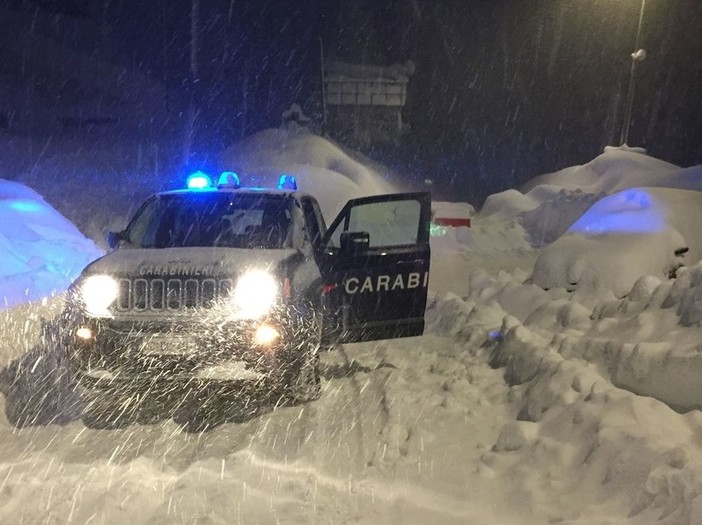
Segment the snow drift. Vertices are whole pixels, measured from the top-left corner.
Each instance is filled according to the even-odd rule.
[[[17,305],[23,302],[40,299],[57,292],[62,292],[79,273],[85,265],[102,254],[96,245],[81,234],[76,227],[45,202],[38,194],[25,186],[0,179],[0,250],[2,254],[0,261],[0,308]]]
[[[316,197],[326,220],[331,221],[349,199],[376,194],[391,193],[398,191],[389,179],[389,175],[382,167],[346,152],[339,146],[294,123],[290,123],[285,127],[264,130],[226,149],[221,156],[220,165],[221,171],[233,171],[238,173],[244,186],[275,187],[281,174],[290,174],[296,177],[299,189]]]

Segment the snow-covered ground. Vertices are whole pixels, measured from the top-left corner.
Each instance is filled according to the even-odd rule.
[[[83,262],[100,252],[29,189],[0,181],[0,241],[3,245],[1,294],[14,306],[0,311],[0,387],[5,417],[0,419],[0,523],[467,523],[694,524],[702,521],[702,411],[702,359],[698,350],[702,312],[702,250],[695,236],[702,168],[682,169],[629,149],[611,149],[588,164],[539,177],[523,188],[492,196],[472,219],[472,228],[434,228],[427,331],[424,337],[345,345],[322,355],[323,394],[316,402],[235,419],[202,434],[186,433],[171,420],[153,421],[117,430],[88,430],[78,418],[79,408],[49,321],[61,308],[61,295],[26,303],[63,288]],[[350,196],[391,188],[380,170],[313,136],[291,136],[273,129],[227,151],[222,164],[247,174],[274,174],[287,167],[306,180],[328,211]],[[78,196],[64,208],[80,210],[71,219],[83,232],[103,230],[120,210],[104,209],[102,222],[91,229],[82,224],[86,204]],[[37,202],[53,229],[33,227],[14,203],[22,201],[29,209]],[[62,245],[64,266],[53,256],[55,243]],[[27,283],[26,276],[41,271],[42,279]],[[271,157],[271,144],[280,143],[278,156]]]

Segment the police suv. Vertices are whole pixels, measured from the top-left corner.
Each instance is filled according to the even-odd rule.
[[[205,174],[197,173],[188,178],[188,189],[157,193],[146,200],[122,232],[110,232],[107,240],[113,251],[88,266],[71,286],[63,315],[65,343],[85,405],[82,419],[95,425],[107,425],[154,402],[174,416],[184,407],[247,405],[251,399],[298,403],[316,399],[320,393],[318,351],[323,344],[412,336],[423,334],[430,258],[429,238],[430,198],[428,192],[373,196],[349,201],[328,229],[315,197],[297,191],[293,177],[282,176],[277,189],[241,188],[235,173],[224,172],[215,186]]]

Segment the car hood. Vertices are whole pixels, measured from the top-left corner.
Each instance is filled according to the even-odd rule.
[[[252,269],[272,270],[285,262],[304,258],[296,249],[274,249],[258,250],[227,248],[170,248],[168,249],[118,249],[95,261],[84,270],[82,275],[107,274],[126,277],[170,276],[177,277],[234,277]]]

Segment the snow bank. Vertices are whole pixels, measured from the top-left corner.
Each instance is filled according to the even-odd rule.
[[[544,520],[580,523],[646,523],[693,524],[702,511],[696,496],[702,488],[702,461],[697,453],[697,436],[702,426],[702,415],[695,409],[682,416],[670,407],[687,411],[701,405],[699,324],[702,319],[702,308],[696,300],[702,288],[702,264],[683,270],[676,283],[643,277],[625,299],[601,301],[581,292],[570,294],[524,285],[506,273],[495,277],[479,270],[469,273],[470,292],[463,298],[448,293],[437,298],[429,310],[435,331],[469,343],[477,352],[487,352],[494,367],[504,368],[505,378],[512,385],[511,396],[519,412],[517,420],[504,424],[491,450],[481,457],[483,468],[521,498],[532,516],[544,516]]]
[[[501,458],[510,455],[501,469],[501,475],[521,479],[528,487],[541,483],[557,484],[557,491],[542,491],[534,496],[533,508],[553,516],[555,508],[561,507],[560,514],[566,521],[577,523],[611,523],[613,515],[625,516],[625,523],[694,524],[702,511],[697,496],[702,488],[702,462],[694,452],[702,418],[698,411],[683,417],[653,398],[638,396],[613,386],[599,372],[596,366],[563,357],[544,345],[546,341],[521,325],[506,323],[504,338],[495,349],[496,361],[506,367],[506,377],[515,385],[513,391],[522,408],[519,422],[504,427],[493,453]],[[568,506],[558,504],[562,501],[569,501]]]
[[[2,254],[0,261],[0,309],[28,301],[39,299],[64,290],[79,273],[85,265],[101,255],[99,248],[80,233],[76,227],[45,202],[38,194],[24,185],[0,179],[0,250]]]
[[[222,171],[236,171],[239,175],[243,186],[254,186],[275,187],[281,174],[286,173],[296,176],[299,190],[316,196],[326,220],[331,221],[349,199],[376,194],[390,193],[398,191],[389,180],[389,176],[371,163],[362,163],[335,144],[324,138],[314,134],[305,128],[292,123],[286,127],[264,130],[228,148],[221,154],[220,167]]]
[[[627,190],[600,200],[593,206],[569,228],[568,232],[543,250],[536,261],[532,278],[534,283],[545,288],[560,287],[569,289],[582,288],[595,289],[600,288],[613,290],[618,297],[629,292],[634,283],[640,276],[649,274],[667,278],[682,262],[675,252],[686,247],[686,242],[679,233],[668,225],[668,211],[663,203],[644,190]]]
[[[557,286],[573,289],[579,287],[611,289],[619,296],[626,295],[640,276],[651,275],[666,278],[679,266],[696,262],[702,253],[701,239],[695,231],[702,218],[702,193],[697,191],[657,188],[632,188],[604,198],[595,204],[569,227],[568,232],[543,250],[534,267],[533,282],[547,288]]]
[[[647,186],[679,187],[681,186],[670,186],[670,180],[676,178],[674,174],[681,169],[674,165],[628,148],[620,148],[606,147],[604,153],[583,166],[569,167],[554,173],[537,176],[520,188],[522,192],[529,194],[539,186],[550,185],[574,190],[578,189],[595,194],[604,192],[611,193],[631,187]],[[691,186],[685,189],[696,189]]]
[[[681,264],[693,264],[702,258],[702,246],[695,228],[702,218],[702,166],[681,169],[669,163],[650,157],[638,149],[607,147],[604,153],[585,165],[566,168],[558,172],[539,176],[523,186],[522,192],[511,190],[489,197],[473,222],[476,227],[484,220],[517,220],[524,230],[533,248],[544,248],[535,263],[532,281],[546,288],[561,287],[571,290],[580,287],[591,289],[612,290],[619,296],[626,294],[639,277],[650,274],[665,277]],[[688,248],[684,255],[675,252],[682,248]]]

